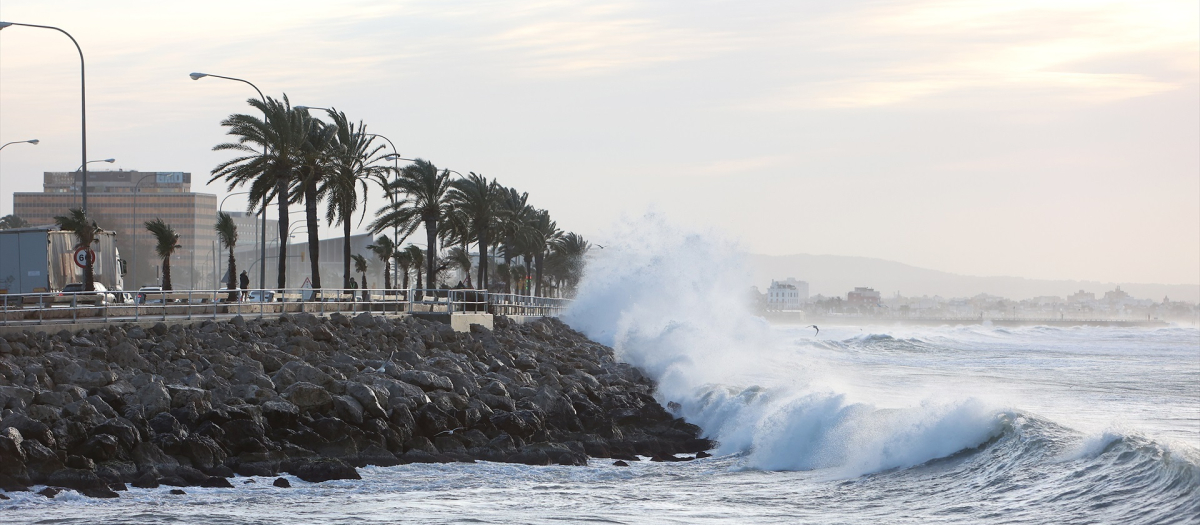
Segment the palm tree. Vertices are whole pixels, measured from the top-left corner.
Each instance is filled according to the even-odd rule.
[[[413,264],[412,254],[405,250],[398,250],[393,256],[395,263],[399,270],[402,283],[399,288],[403,290],[408,290],[409,277]]]
[[[312,121],[308,129],[307,139],[301,149],[300,163],[298,171],[298,183],[294,188],[290,197],[293,204],[303,201],[305,208],[312,289],[321,289],[321,280],[319,262],[319,224],[318,209],[321,196],[320,192],[324,181],[333,170],[331,161],[337,128],[332,125],[326,125],[308,115],[307,111],[301,112]]]
[[[343,228],[344,287],[349,287],[351,254],[350,241],[353,216],[358,209],[359,189],[363,200],[363,219],[365,217],[368,180],[386,180],[387,167],[372,166],[383,146],[371,146],[375,136],[366,134],[364,125],[360,120],[357,125],[348,120],[344,113],[331,109],[327,111],[336,128],[334,152],[331,159],[333,170],[324,180],[320,192],[327,200],[326,220],[331,224],[340,224]]]
[[[470,223],[470,230],[475,233],[480,256],[478,267],[478,282],[482,288],[486,289],[488,281],[488,262],[486,256],[492,233],[496,226],[502,209],[502,200],[509,193],[493,180],[489,181],[486,177],[472,172],[468,176],[451,182],[452,188],[447,197],[454,207],[466,216]]]
[[[389,191],[404,193],[404,198],[384,207],[378,219],[372,223],[371,230],[376,233],[395,226],[404,231],[406,237],[419,226],[424,226],[426,232],[427,242],[425,257],[425,268],[430,288],[435,286],[437,269],[435,262],[437,250],[439,220],[447,213],[449,207],[446,198],[449,187],[449,171],[444,170],[439,172],[435,165],[428,161],[417,159],[414,163],[404,168],[400,177],[389,186]]]
[[[222,121],[222,125],[229,128],[227,134],[237,137],[237,142],[220,144],[214,147],[214,151],[231,150],[243,155],[222,163],[212,170],[211,182],[222,178],[229,183],[229,190],[250,183],[249,203],[251,212],[258,203],[276,197],[278,205],[279,252],[278,263],[278,288],[285,289],[287,252],[289,188],[296,180],[296,171],[299,166],[299,159],[313,121],[306,112],[293,110],[285,93],[282,101],[269,97],[263,101],[249,98],[248,103],[263,113],[263,118],[242,114],[234,114]]]
[[[228,278],[227,288],[229,291],[229,300],[232,301],[236,299],[237,280],[236,262],[234,254],[234,248],[238,239],[237,227],[229,213],[219,212],[217,221],[214,228],[219,240],[228,250]]]
[[[539,209],[530,224],[532,234],[527,245],[527,256],[526,261],[528,266],[530,255],[536,267],[536,272],[534,284],[535,288],[533,295],[541,297],[541,293],[544,259],[549,249],[562,233],[557,227],[555,222],[551,220],[547,211]]]
[[[366,273],[368,269],[368,264],[366,258],[359,254],[354,254],[350,257],[354,260],[354,270],[361,274],[362,280],[361,288],[368,289]]]
[[[146,221],[144,224],[147,230],[152,233],[156,240],[156,252],[163,260],[163,273],[162,290],[167,291],[172,290],[170,266],[170,257],[181,247],[178,243],[179,239],[179,234],[169,225],[157,217],[154,221]]]
[[[11,214],[0,218],[0,230],[28,227],[29,223],[23,219],[13,214]]]
[[[521,193],[512,188],[508,188],[504,190],[500,205],[499,216],[500,220],[497,237],[501,239],[501,249],[504,259],[504,266],[510,267],[513,258],[521,253],[518,247],[527,235],[529,218],[535,210],[528,203],[528,193]],[[503,272],[499,274],[505,277],[505,293],[512,293],[512,273]]]
[[[422,281],[422,271],[424,266],[427,262],[425,255],[419,246],[410,244],[403,249],[407,253],[417,280],[416,287],[420,291],[425,287]],[[422,294],[417,293],[418,297]]]
[[[384,274],[384,290],[391,289],[391,260],[396,251],[395,246],[391,238],[386,235],[382,235],[376,239],[375,243],[367,246],[367,249],[371,251],[376,257],[385,263]]]
[[[561,236],[552,243],[551,251],[546,260],[547,270],[554,275],[555,280],[565,285],[568,294],[572,293],[577,286],[582,277],[584,265],[584,258],[590,249],[591,244],[581,236],[572,232]]]
[[[447,258],[451,266],[462,271],[466,276],[466,286],[472,289],[471,275],[472,259],[470,254],[467,250],[460,246],[456,246],[448,251]]]
[[[89,219],[82,209],[69,209],[67,215],[53,217],[60,230],[73,232],[77,240],[76,249],[81,248],[91,249],[91,245],[97,242],[97,235],[102,231],[95,221]],[[83,281],[85,291],[94,291],[94,263],[93,258],[89,257],[85,266]]]

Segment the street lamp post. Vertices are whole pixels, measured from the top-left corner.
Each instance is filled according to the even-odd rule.
[[[194,80],[198,80],[205,77],[211,77],[241,82],[251,86],[259,95],[261,101],[266,104],[265,96],[257,86],[246,80],[238,78],[197,72],[189,73],[190,78]],[[265,260],[267,247],[265,242],[267,223],[266,208],[268,204],[268,198],[264,193],[262,205],[262,221],[261,232],[259,242],[261,248],[260,255],[260,261]],[[260,289],[266,289],[265,264],[260,264]],[[264,144],[264,155],[267,154],[267,146]],[[264,119],[267,117],[264,112]]]
[[[28,143],[33,145],[37,145],[40,141],[37,139],[29,139],[31,140],[17,141],[9,142],[4,144],[0,147],[0,151],[9,145],[21,143]]]
[[[86,97],[85,66],[84,57],[81,48],[72,35],[60,28],[51,26],[6,22],[0,22],[0,31],[10,26],[17,26],[38,28],[54,30],[66,35],[76,47],[80,58],[81,80],[81,156],[83,180],[83,184],[82,211],[86,212],[87,204],[87,173],[86,166],[87,162],[86,141],[87,137],[86,126]]]
[[[2,150],[9,145],[21,143],[26,143],[36,145],[40,142],[38,139],[29,139],[31,140],[17,141],[9,142],[4,144],[0,146],[0,150]]]
[[[87,161],[73,172],[80,172],[82,169],[83,177],[82,191],[83,195],[81,210],[86,213],[86,168],[87,164],[101,162],[110,163],[114,163],[116,159],[111,158],[107,159],[103,159]],[[76,185],[74,194],[79,194],[80,190]]]
[[[137,219],[137,209],[139,190],[140,184],[148,178],[156,176],[158,174],[150,174],[142,177],[136,182],[133,191],[134,195],[133,200],[133,206],[134,226],[131,234],[133,246],[134,286],[140,286],[138,267],[137,248],[137,233],[140,229],[136,223]]]

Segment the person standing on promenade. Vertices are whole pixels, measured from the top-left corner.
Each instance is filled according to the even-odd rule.
[[[249,282],[250,280],[246,271],[244,269],[239,278],[240,283],[240,287],[242,291],[241,295],[243,301],[247,299]]]

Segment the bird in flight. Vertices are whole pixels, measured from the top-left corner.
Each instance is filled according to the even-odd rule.
[[[386,369],[386,365],[391,363],[392,358],[394,355],[395,351],[392,351],[389,355],[388,359],[376,369],[376,372],[381,373],[385,373]]]
[[[808,327],[814,328],[816,331],[815,335],[819,335],[819,328],[815,325],[809,325]]]
[[[462,430],[466,427],[458,427],[453,429],[442,431],[435,435],[436,438],[436,436],[445,435],[453,435],[456,431],[461,430]]]

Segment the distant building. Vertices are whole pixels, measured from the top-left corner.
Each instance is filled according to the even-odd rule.
[[[767,289],[766,306],[768,310],[800,310],[801,306],[808,298],[808,282],[798,281],[790,277],[783,281],[772,280],[771,286]]]
[[[1083,303],[1090,302],[1095,300],[1095,294],[1090,292],[1086,292],[1081,290],[1067,297],[1069,303]]]
[[[847,294],[847,303],[851,305],[865,305],[874,306],[879,304],[882,296],[879,292],[867,287],[857,287]]]
[[[1129,294],[1121,290],[1119,285],[1115,290],[1111,291],[1105,293],[1104,297],[1105,301],[1112,303],[1117,303],[1125,300],[1130,298]]]
[[[179,232],[181,245],[172,261],[172,280],[176,289],[214,287],[214,260],[218,258],[214,228],[217,203],[215,195],[191,192],[191,173],[119,171],[88,171],[88,215],[104,229],[116,232],[118,248],[127,261],[126,288],[131,289],[158,283],[161,261],[154,253],[155,241],[143,224],[147,221],[160,218]],[[79,208],[81,204],[79,172],[44,172],[43,192],[18,192],[13,194],[13,213],[35,226],[54,225],[53,217],[66,214],[70,208]]]

